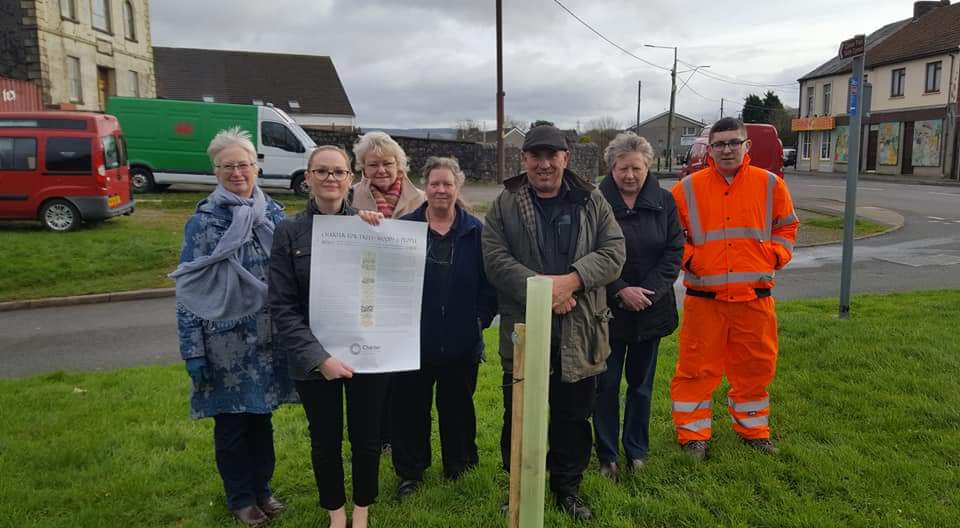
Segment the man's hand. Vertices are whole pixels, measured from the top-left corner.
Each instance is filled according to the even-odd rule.
[[[570,312],[576,305],[576,301],[574,297],[570,297],[567,301],[553,306],[553,313],[560,315],[564,315]]]
[[[628,310],[638,312],[647,308],[653,304],[651,299],[655,292],[641,287],[627,287],[620,290],[617,294],[622,306]]]
[[[573,294],[583,286],[582,281],[576,271],[562,275],[546,275],[553,281],[552,294],[552,305],[555,309],[560,305],[565,304],[568,300],[572,299]]]
[[[362,211],[358,211],[357,216],[362,220],[367,223],[371,225],[376,226],[380,225],[381,221],[385,219],[384,215],[377,211],[370,211],[364,210]]]
[[[354,371],[350,366],[333,357],[330,357],[314,370],[317,371],[327,380],[332,380],[342,378],[352,378]]]

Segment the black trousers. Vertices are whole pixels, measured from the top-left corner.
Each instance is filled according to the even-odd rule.
[[[393,442],[392,457],[395,470],[402,480],[421,480],[424,472],[431,464],[431,412],[433,404],[435,385],[442,463],[445,476],[452,478],[459,477],[465,470],[478,464],[478,452],[476,444],[476,418],[473,397],[476,388],[479,366],[476,362],[471,361],[440,366],[422,366],[421,370],[395,374],[392,383],[391,413],[393,420]]]
[[[320,505],[328,510],[335,510],[345,505],[344,473],[342,456],[344,392],[346,396],[347,427],[351,450],[353,501],[356,506],[367,506],[375,502],[378,492],[380,449],[380,417],[385,403],[386,389],[390,374],[356,374],[350,379],[303,381],[295,381],[308,422],[311,441],[312,461]]]
[[[264,499],[271,495],[269,484],[274,472],[275,460],[271,414],[236,413],[214,415],[214,435],[215,457],[218,470],[222,479],[229,509],[236,510],[256,503],[256,499]]]
[[[559,368],[550,376],[549,389],[549,412],[547,468],[550,473],[550,489],[558,496],[577,494],[583,474],[589,463],[593,441],[591,425],[589,421],[596,396],[596,376],[586,378],[574,383],[565,383],[560,380]],[[504,470],[510,471],[510,457],[512,402],[512,373],[504,372],[503,379],[504,412],[501,436],[501,456]]]

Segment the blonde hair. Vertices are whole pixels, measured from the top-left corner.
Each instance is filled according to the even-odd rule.
[[[371,153],[375,153],[381,156],[392,156],[396,158],[398,171],[401,175],[406,176],[409,171],[408,159],[402,147],[389,135],[381,131],[372,131],[361,136],[354,145],[353,150],[355,157],[355,161],[356,169],[362,174],[364,161],[366,156]]]
[[[308,159],[307,168],[309,169],[316,155],[321,152],[330,151],[339,153],[343,158],[348,170],[349,170],[351,160],[349,155],[345,149],[337,145],[322,145],[314,147]]]

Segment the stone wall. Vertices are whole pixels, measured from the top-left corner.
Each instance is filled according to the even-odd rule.
[[[23,22],[28,15],[36,17],[33,9],[26,9],[21,6],[21,0],[0,0],[0,76],[18,80],[32,80],[29,75],[28,58],[32,56],[35,63],[37,52],[37,44],[35,22],[32,30],[25,29]]]
[[[420,171],[429,156],[451,156],[457,158],[468,179],[489,182],[496,181],[497,164],[496,145],[459,141],[416,138],[394,137],[408,155],[412,180],[419,185],[421,177]],[[598,175],[600,152],[596,144],[576,144],[571,147],[571,156],[570,169],[589,180]],[[352,154],[352,147],[359,135],[355,133],[342,133],[309,129],[307,131],[318,145],[329,144],[339,145]],[[520,149],[509,147],[505,151],[505,168],[507,177],[520,173]]]

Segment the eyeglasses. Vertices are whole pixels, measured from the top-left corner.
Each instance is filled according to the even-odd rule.
[[[256,167],[256,165],[252,163],[242,162],[236,163],[229,163],[216,165],[216,168],[231,174],[235,170],[239,170],[242,172],[246,172]]]
[[[336,181],[341,181],[353,173],[349,170],[337,168],[338,169],[330,169],[322,167],[312,169],[308,169],[306,172],[320,178],[320,181],[325,181],[328,177],[332,177]]]
[[[736,150],[742,146],[747,140],[736,139],[725,142],[719,142],[710,143],[710,147],[716,150],[720,150],[721,151],[727,148],[731,150]]]

